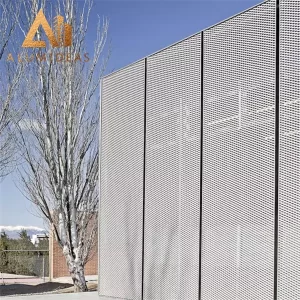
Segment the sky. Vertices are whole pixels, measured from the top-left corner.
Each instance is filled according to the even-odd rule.
[[[186,37],[191,35],[262,2],[261,0],[152,0],[137,0],[133,1],[123,0],[93,0],[95,2],[90,21],[90,25],[87,35],[87,43],[92,44],[94,39],[95,27],[99,16],[108,18],[110,23],[109,30],[109,40],[112,52],[106,71],[108,73],[123,67]],[[33,205],[23,196],[21,192],[16,186],[18,180],[16,174],[12,173],[3,180],[0,184],[0,226],[36,226],[40,228],[46,228]]]

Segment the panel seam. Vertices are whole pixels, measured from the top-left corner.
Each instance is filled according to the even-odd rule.
[[[202,260],[201,256],[202,252],[202,206],[203,198],[202,200],[203,182],[203,114],[204,116],[203,107],[203,103],[204,95],[203,91],[204,81],[204,63],[203,65],[204,59],[204,33],[202,30],[201,35],[201,61],[200,88],[201,97],[200,102],[200,217],[199,224],[200,222],[199,231],[199,284],[198,299],[200,300],[201,298],[201,278]]]
[[[143,214],[142,243],[142,282],[141,299],[143,300],[144,298],[144,262],[145,242],[145,181],[146,161],[146,106],[147,86],[147,58],[145,58],[144,81],[144,143],[143,164]]]
[[[100,283],[101,285],[100,274],[101,270],[100,265],[100,256],[101,254],[100,249],[101,241],[100,239],[102,235],[101,234],[101,216],[100,218],[101,210],[101,196],[102,184],[101,180],[102,168],[101,169],[102,161],[102,124],[103,116],[102,118],[103,105],[102,107],[103,99],[103,78],[101,78],[100,87],[100,103],[99,107],[100,111],[99,115],[100,117],[99,126],[100,124],[99,133],[99,183],[100,181],[99,188],[99,193],[98,214],[98,263],[97,261],[98,267],[98,271],[97,269],[98,277],[98,285],[97,289],[99,297],[100,295]]]
[[[278,231],[279,203],[279,143],[279,122],[280,116],[279,112],[280,98],[280,90],[279,86],[280,80],[280,0],[276,0],[276,65],[275,69],[276,74],[275,91],[276,89],[275,98],[275,143],[275,208],[274,241],[274,300],[278,300]]]

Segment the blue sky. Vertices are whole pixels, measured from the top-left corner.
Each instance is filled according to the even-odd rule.
[[[97,22],[97,15],[108,17],[110,21],[109,38],[111,42],[112,55],[108,65],[107,73],[120,68],[188,36],[200,31],[210,26],[261,2],[261,0],[188,0],[184,1],[170,0],[137,0],[133,1],[123,0],[94,0],[95,2],[91,18],[87,41],[92,43],[95,30],[93,27]],[[36,217],[35,209],[16,187],[14,183],[17,175],[11,174],[4,181],[0,183],[0,226],[17,225],[43,227],[43,222],[40,218]]]

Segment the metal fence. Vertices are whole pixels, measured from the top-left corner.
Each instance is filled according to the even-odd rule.
[[[20,275],[24,275],[33,276],[46,279],[45,278],[49,276],[49,250],[1,250],[0,252],[1,264],[1,268],[0,273],[6,273]]]
[[[300,0],[268,0],[247,11],[190,37],[105,77],[102,82],[101,135],[101,193],[99,227],[99,291],[102,296],[121,299],[240,300],[246,299],[261,300],[300,300],[300,100]]]

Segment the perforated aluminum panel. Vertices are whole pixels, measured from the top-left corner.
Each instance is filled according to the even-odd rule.
[[[143,216],[143,177],[144,143],[144,61],[140,61],[111,75],[103,80],[102,93],[102,123],[101,156],[101,197],[100,209],[99,276],[99,291],[101,295],[129,299],[141,299],[142,275],[142,248]]]
[[[201,300],[224,300],[243,299],[264,300],[273,299],[274,249],[274,216],[275,150],[274,146],[275,110],[275,1],[268,1],[263,4],[204,32],[204,125],[203,180],[203,212],[202,269]]]
[[[199,261],[200,173],[200,105],[201,93],[200,88],[201,36],[197,35],[147,58],[147,77],[146,158],[145,237],[145,263],[144,286],[144,299],[198,299]]]
[[[291,300],[300,299],[300,1],[285,0],[280,2],[280,154],[279,177],[279,245],[278,276],[279,289],[278,294],[280,300],[290,299]]]

